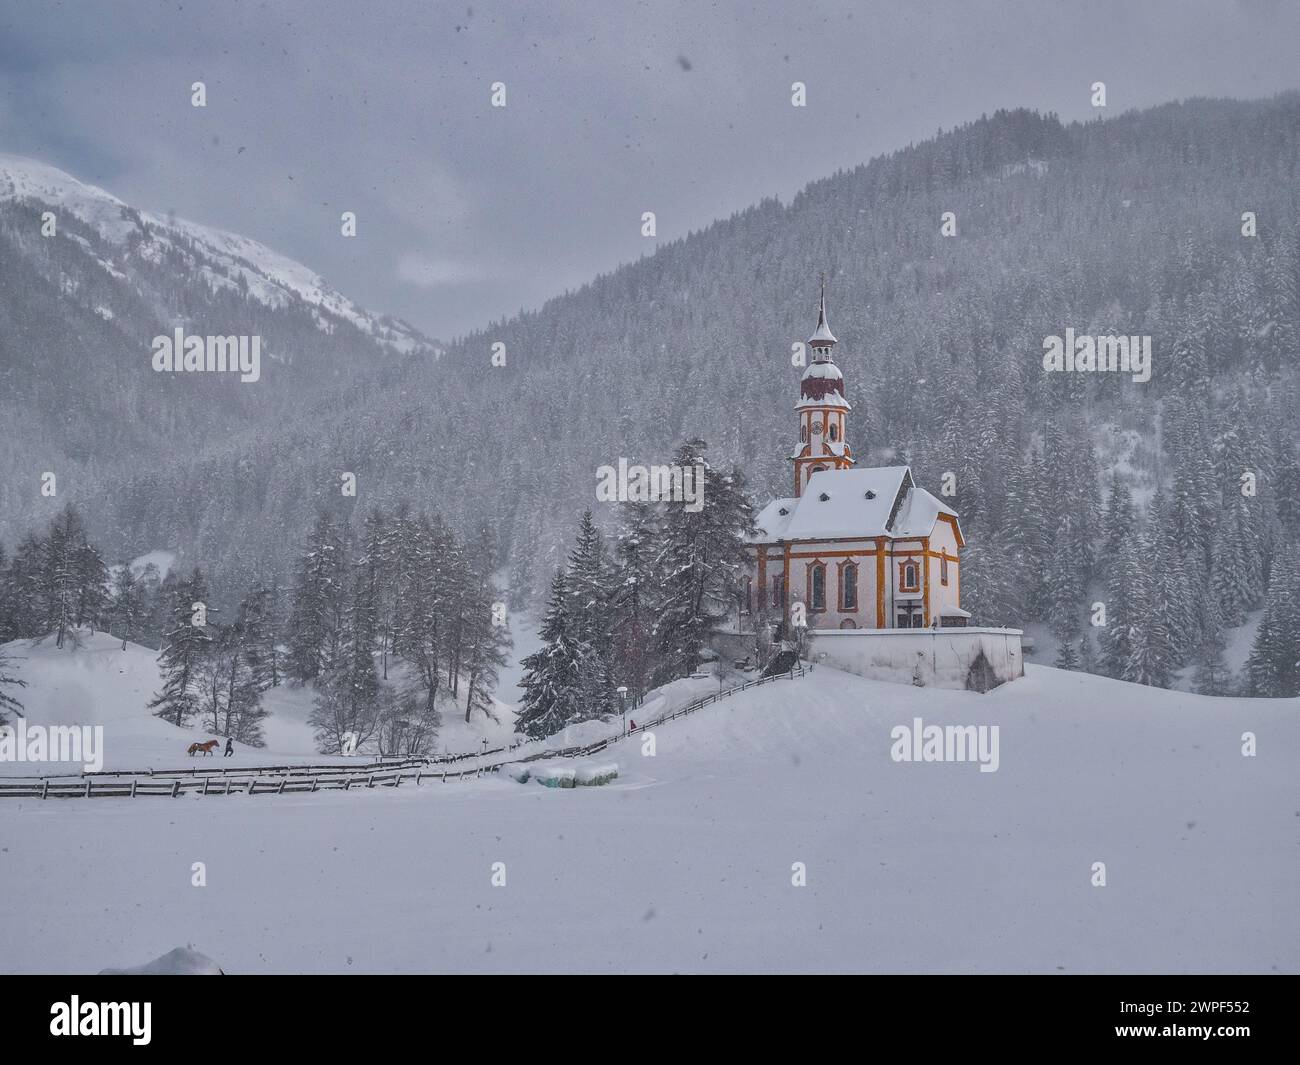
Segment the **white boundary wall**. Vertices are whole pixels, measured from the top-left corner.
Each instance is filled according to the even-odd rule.
[[[1022,629],[956,627],[937,629],[901,629],[813,630],[810,656],[814,662],[819,661],[867,678],[912,684],[919,666],[921,683],[928,686],[965,690],[970,669],[981,650],[993,672],[995,685],[1023,676]]]

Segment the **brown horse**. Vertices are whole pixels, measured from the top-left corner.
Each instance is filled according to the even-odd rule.
[[[214,739],[203,743],[194,743],[189,746],[188,751],[189,756],[193,756],[200,751],[207,755],[211,755],[214,750],[219,746],[219,741]]]

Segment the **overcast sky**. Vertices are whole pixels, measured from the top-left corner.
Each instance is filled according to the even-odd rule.
[[[1191,95],[1261,96],[1300,87],[1300,4],[1289,0],[1024,0],[1020,2],[624,2],[325,0],[297,3],[0,0],[0,149],[50,162],[131,202],[251,236],[310,265],[345,293],[372,309],[395,312],[443,340],[512,314],[654,249],[639,232],[642,211],[657,212],[659,242],[684,235],[770,194],[787,199],[806,182],[1002,107],[1029,106],[1071,119],[1095,117],[1088,86],[1106,82],[1109,114]],[[792,108],[789,88],[796,79],[807,84],[808,107]],[[340,236],[339,213],[357,212],[358,237]],[[208,107],[191,107],[190,84],[206,82]],[[505,109],[489,106],[495,80],[508,87]]]

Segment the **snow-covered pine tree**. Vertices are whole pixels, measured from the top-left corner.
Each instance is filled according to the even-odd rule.
[[[614,708],[614,686],[612,679],[611,569],[601,534],[595,525],[591,511],[587,509],[580,520],[575,546],[569,557],[565,586],[571,600],[569,610],[572,636],[578,645],[585,662],[583,681],[585,694],[595,702],[588,710],[588,717],[603,716]]]
[[[654,667],[653,644],[653,626],[657,608],[660,579],[655,567],[662,535],[661,516],[656,505],[649,503],[626,503],[621,506],[622,527],[615,545],[616,570],[610,604],[611,609],[613,684],[629,688],[629,699],[634,706],[647,689]]]
[[[1041,460],[1035,451],[1008,477],[1004,557],[1015,560],[1012,579],[1003,582],[1006,594],[1002,612],[992,616],[998,620],[1011,620],[1019,624],[1041,616],[1044,602],[1044,561],[1050,541],[1045,510]],[[989,557],[985,567],[997,575],[1000,560]],[[990,617],[981,605],[981,617]]]
[[[1166,615],[1160,608],[1160,598],[1156,585],[1155,576],[1147,566],[1135,560],[1128,573],[1133,590],[1128,621],[1130,647],[1128,656],[1122,667],[1121,680],[1155,686],[1167,686],[1169,678],[1169,636],[1166,626]],[[1156,521],[1151,521],[1141,547],[1143,559],[1149,559],[1155,555]]]
[[[289,628],[287,671],[291,677],[301,682],[313,680],[320,675],[324,661],[335,656],[346,584],[347,558],[338,520],[323,510],[318,513],[314,527],[300,557],[294,583]]]
[[[316,700],[307,721],[313,726],[318,750],[328,754],[341,754],[352,737],[354,750],[368,742],[380,726],[381,685],[376,668],[375,655],[378,640],[377,575],[375,566],[357,565],[346,575],[340,620],[335,638],[330,641],[327,662],[318,680]]]
[[[108,603],[108,586],[109,574],[100,551],[83,538],[74,556],[77,591],[75,619],[78,626],[88,625],[93,629],[97,626]]]
[[[655,565],[663,574],[662,592],[655,630],[655,648],[658,659],[655,680],[658,684],[689,675],[699,668],[702,650],[719,625],[736,606],[740,579],[747,565],[746,538],[754,531],[754,516],[739,469],[724,475],[712,470],[705,457],[707,446],[703,440],[693,439],[683,444],[674,457],[674,467],[702,471],[703,507],[677,500],[664,505],[663,542]]]
[[[1195,668],[1193,675],[1193,683],[1196,691],[1202,695],[1221,696],[1233,694],[1232,676],[1225,659],[1226,642],[1222,625],[1213,600],[1209,599],[1202,627],[1202,636],[1194,652]]]
[[[1197,586],[1198,595],[1193,597],[1187,574],[1188,565],[1198,572],[1202,564],[1198,556],[1190,561],[1174,535],[1163,495],[1159,490],[1152,500],[1149,513],[1146,562],[1151,596],[1147,629],[1156,641],[1152,649],[1159,657],[1164,675],[1169,677],[1186,662],[1192,648],[1198,644],[1202,634],[1200,625],[1204,610],[1198,598],[1204,592],[1203,583]]]
[[[1215,612],[1223,624],[1235,627],[1243,622],[1254,597],[1252,586],[1257,584],[1258,578],[1252,576],[1252,564],[1248,559],[1248,546],[1243,511],[1244,503],[1235,501],[1230,497],[1218,520],[1214,534],[1208,598],[1212,601]]]
[[[239,604],[236,622],[241,654],[250,672],[252,681],[258,692],[263,692],[275,686],[278,678],[278,640],[274,615],[275,592],[260,580],[256,580]]]
[[[1245,668],[1246,681],[1250,695],[1258,697],[1290,698],[1300,694],[1300,565],[1295,561],[1295,543],[1286,543],[1275,555],[1263,612]]]
[[[1116,475],[1113,475],[1108,493],[1103,522],[1104,552],[1107,560],[1116,560],[1120,555],[1121,547],[1130,539],[1134,532],[1135,522],[1132,494],[1127,484]]]
[[[169,616],[169,626],[159,658],[162,688],[147,705],[155,715],[183,728],[198,710],[200,703],[199,683],[201,666],[212,638],[204,625],[194,625],[194,604],[208,602],[208,590],[201,570],[196,566],[188,578],[177,582],[172,593]]]
[[[509,629],[495,611],[501,595],[492,578],[496,562],[495,546],[489,532],[484,528],[469,553],[472,560],[469,585],[470,598],[466,612],[462,663],[468,678],[465,719],[468,724],[474,710],[492,717],[492,702],[498,679],[498,671],[507,661],[507,651],[513,646]]]
[[[383,560],[384,590],[381,599],[379,621],[380,669],[381,677],[386,681],[388,677],[389,658],[395,653],[408,576],[407,568],[411,560],[417,527],[408,502],[402,502],[391,517],[385,520],[380,541],[377,545],[370,542],[371,536],[367,535],[367,553],[378,553]]]
[[[10,672],[11,661],[0,647],[0,725],[6,724],[7,718],[5,711],[21,713],[23,709],[22,703],[13,695],[5,691],[5,687],[25,687],[27,682]]]
[[[444,549],[443,570],[441,574],[441,594],[446,605],[446,621],[443,626],[445,665],[448,688],[453,698],[459,697],[463,659],[466,643],[468,605],[470,597],[469,561],[465,549],[453,535],[448,534]]]
[[[524,673],[521,683],[524,693],[515,724],[515,731],[529,738],[541,738],[554,734],[569,725],[586,719],[582,672],[587,665],[584,654],[575,637],[570,612],[572,600],[568,592],[564,571],[558,569],[553,578],[546,613],[539,631],[542,647],[522,661]]]
[[[42,629],[56,633],[56,647],[63,647],[68,634],[77,625],[77,612],[79,599],[80,551],[85,539],[84,529],[79,513],[73,505],[67,504],[55,518],[42,545],[40,588],[44,618]]]
[[[147,606],[145,600],[145,590],[128,561],[123,559],[116,567],[113,573],[109,631],[120,637],[122,642],[122,650],[126,650],[128,642],[137,639],[147,615]]]
[[[1109,571],[1106,596],[1103,601],[1107,619],[1100,635],[1101,664],[1107,675],[1120,679],[1124,678],[1143,619],[1146,600],[1146,574],[1142,565],[1140,537],[1134,535],[1121,542]]]
[[[41,540],[34,534],[28,534],[20,542],[5,574],[1,597],[4,601],[8,628],[4,636],[5,641],[21,637],[35,637],[45,634],[42,615],[40,579],[42,571],[43,546]]]
[[[1049,621],[1051,630],[1059,643],[1055,664],[1057,668],[1072,670],[1079,668],[1077,642],[1080,636],[1079,608],[1082,595],[1083,576],[1081,572],[1083,561],[1076,541],[1075,522],[1068,513],[1063,513],[1058,521],[1051,549],[1047,585],[1050,612]]]
[[[452,538],[439,517],[430,518],[422,514],[411,523],[410,534],[401,544],[403,581],[399,594],[399,602],[394,631],[394,648],[417,673],[424,691],[424,715],[433,721],[437,712],[437,697],[442,681],[441,665],[444,657],[448,623],[446,617],[452,608],[450,569],[455,557],[452,551]]]

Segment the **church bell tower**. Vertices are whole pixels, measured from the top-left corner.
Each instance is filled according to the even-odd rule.
[[[851,408],[844,396],[842,373],[835,364],[832,353],[837,342],[828,324],[826,312],[824,275],[821,282],[817,327],[807,343],[811,359],[800,381],[800,396],[796,408],[799,438],[798,446],[792,457],[795,475],[794,496],[801,496],[811,474],[826,469],[848,469],[855,463],[845,439],[846,417]]]

